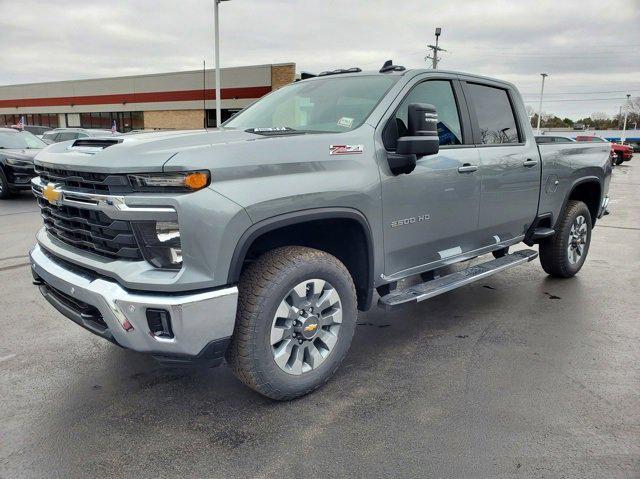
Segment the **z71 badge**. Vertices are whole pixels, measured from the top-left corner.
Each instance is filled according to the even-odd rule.
[[[330,149],[329,154],[332,155],[339,155],[358,154],[362,154],[364,149],[364,145],[330,145]]]

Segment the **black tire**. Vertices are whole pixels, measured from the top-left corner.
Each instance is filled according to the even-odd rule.
[[[555,235],[541,242],[539,246],[539,254],[541,264],[545,272],[552,276],[562,278],[568,278],[574,276],[582,267],[586,259],[589,249],[591,237],[592,223],[590,212],[586,204],[580,201],[570,200],[557,224]],[[572,261],[569,256],[569,248],[571,241],[570,237],[572,228],[580,216],[585,219],[584,223],[586,227],[586,232],[582,243],[583,249],[577,261]]]
[[[624,161],[623,155],[622,153],[618,153],[616,154],[615,165],[621,165]]]
[[[493,251],[492,250],[492,254],[496,259],[501,258],[507,255],[509,251],[509,247],[506,247],[501,249]]]
[[[0,199],[7,199],[11,197],[12,195],[12,191],[10,190],[8,181],[2,167],[0,167]]]
[[[248,386],[261,394],[276,400],[289,400],[308,394],[326,382],[341,364],[350,346],[355,329],[357,313],[357,304],[355,288],[348,270],[337,258],[325,252],[305,247],[290,246],[269,251],[248,266],[241,276],[239,284],[239,299],[235,330],[227,354],[227,359],[237,377]],[[288,374],[276,363],[271,342],[271,331],[277,309],[296,285],[311,279],[320,279],[329,283],[339,295],[339,303],[342,309],[342,319],[334,346],[318,366],[299,375]]]

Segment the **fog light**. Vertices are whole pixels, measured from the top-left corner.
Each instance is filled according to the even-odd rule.
[[[145,259],[157,268],[174,269],[180,269],[182,265],[182,252],[179,226],[177,221],[147,221],[133,223],[133,228],[137,239],[142,249]]]
[[[174,337],[171,326],[171,321],[170,314],[168,311],[160,309],[147,309],[146,314],[149,329],[153,336],[170,339]]]

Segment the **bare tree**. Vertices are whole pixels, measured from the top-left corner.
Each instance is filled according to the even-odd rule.
[[[531,118],[535,115],[535,111],[533,107],[531,105],[527,105],[526,108],[526,112],[528,117]]]

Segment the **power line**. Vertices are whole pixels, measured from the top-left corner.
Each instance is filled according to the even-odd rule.
[[[543,100],[544,103],[551,102],[581,102],[588,101],[592,102],[599,101],[623,101],[627,98],[615,97],[617,98],[605,98],[583,99],[559,99]],[[535,103],[539,102],[539,100],[525,100],[524,103]]]
[[[547,93],[547,95],[560,95],[564,94],[569,95],[596,94],[602,94],[619,93],[636,92],[640,92],[640,89],[629,89],[625,90],[605,91],[599,91],[577,92],[565,92]],[[534,96],[539,94],[537,93],[522,93],[522,95],[527,96]]]
[[[630,44],[602,45],[600,44],[594,47],[584,46],[563,48],[552,45],[549,45],[549,48],[557,48],[564,51],[578,51],[582,52],[586,51],[590,48],[596,48],[603,52],[610,51],[607,49],[613,48],[628,49],[631,47],[640,46],[640,44]],[[468,45],[464,45],[462,48],[469,50],[479,50],[492,52],[497,51],[501,51],[519,53],[523,51],[523,47],[519,46],[505,47],[498,46],[492,47],[488,47]],[[536,50],[530,49],[530,51],[538,51]],[[526,47],[524,49],[526,52]]]

